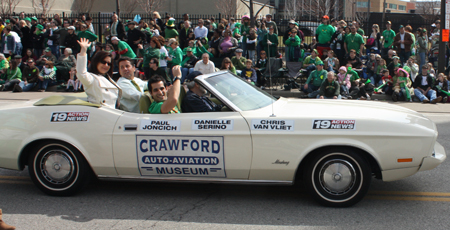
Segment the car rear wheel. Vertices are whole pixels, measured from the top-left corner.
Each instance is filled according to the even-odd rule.
[[[58,142],[46,142],[36,147],[37,151],[29,157],[28,165],[30,177],[36,186],[46,194],[54,196],[69,196],[77,193],[89,183],[91,172],[89,167],[86,161],[79,151],[73,147],[64,143]]]
[[[310,192],[317,202],[325,206],[336,207],[346,207],[354,205],[364,197],[369,188],[371,180],[371,170],[369,165],[366,160],[350,149],[342,148],[330,148],[320,153],[311,160],[304,174],[304,180]]]

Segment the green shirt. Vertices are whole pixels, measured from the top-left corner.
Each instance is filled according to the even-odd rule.
[[[166,28],[165,31],[165,39],[175,38],[179,36],[178,31],[173,28],[170,29]]]
[[[262,42],[261,42],[268,57],[274,57],[277,55],[278,51],[277,52],[278,44],[278,35],[274,33],[274,34],[271,35],[269,34],[264,35]],[[270,45],[269,46],[267,40],[270,40],[272,44]]]
[[[317,62],[322,60],[320,59],[317,55],[315,59],[312,59],[311,55],[310,55],[308,56],[304,59],[303,65],[304,64],[312,64],[316,65]]]
[[[317,29],[316,32],[316,34],[320,35],[318,37],[318,43],[322,44],[326,44],[331,41],[331,39],[334,33],[335,33],[335,29],[332,25],[328,24],[329,25],[321,24]]]
[[[197,47],[193,46],[195,47],[193,47],[187,46],[189,47],[185,47],[183,50],[183,56],[186,56],[187,54],[187,49],[190,48],[191,48],[194,56],[198,56],[197,53]]]
[[[160,50],[156,48],[153,48],[150,46],[145,49],[140,49],[139,51],[143,57],[143,67],[149,67],[149,63],[152,58],[160,59]]]
[[[246,58],[244,57],[242,57],[239,59],[235,56],[231,58],[231,61],[233,65],[236,69],[237,70],[242,70],[246,68],[245,61],[246,63]]]
[[[12,70],[9,68],[7,69],[5,73],[6,75],[6,80],[10,81],[15,79],[22,80],[22,75],[21,71],[17,66],[16,70]]]
[[[350,74],[351,76],[350,78],[350,82],[353,82],[359,79],[360,79],[360,78],[357,72],[353,70],[348,70],[347,74]]]
[[[357,34],[348,34],[345,39],[344,41],[347,45],[347,52],[350,52],[351,49],[354,49],[359,55],[360,51],[360,46],[365,43],[363,38],[360,34],[356,33]]]
[[[0,69],[5,69],[9,67],[9,64],[7,60],[5,59],[4,59],[0,61]]]
[[[383,47],[386,48],[392,48],[392,45],[394,41],[395,36],[396,36],[395,32],[391,29],[392,30],[387,31],[389,30],[384,30],[382,34],[382,35],[384,39],[384,43]]]
[[[134,52],[128,44],[129,43],[127,43],[123,41],[119,41],[118,46],[119,52],[121,52],[126,49],[127,49],[127,52],[125,54],[121,54],[121,56],[129,57],[130,58],[135,58],[136,56]]]
[[[295,35],[294,39],[291,38],[293,37],[289,37],[285,42],[285,45],[291,47],[296,47],[300,46],[301,42],[301,39],[297,36],[299,35]]]
[[[361,35],[362,36],[366,35],[365,34],[363,29],[359,28],[357,31],[357,33]]]
[[[161,114],[161,108],[164,102],[154,102],[150,105],[149,109],[149,113],[152,114]],[[169,114],[174,113],[180,113],[180,111],[176,105],[169,113]]]
[[[324,70],[318,71],[320,70],[315,70],[312,72],[311,73],[306,82],[306,84],[309,84],[311,81],[314,86],[320,87],[323,81],[326,79],[327,75],[327,71],[323,69]]]
[[[172,66],[179,65],[182,61],[183,53],[182,55],[182,51],[178,46],[175,50],[171,49],[169,53],[169,55],[172,59],[173,60],[167,62],[172,63]]]

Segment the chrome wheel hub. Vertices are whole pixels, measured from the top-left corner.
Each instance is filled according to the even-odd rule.
[[[52,150],[46,153],[45,153],[40,163],[40,169],[45,179],[49,182],[56,184],[61,184],[66,182],[70,179],[73,174],[74,168],[74,164],[69,154],[62,150]]]
[[[338,159],[328,161],[324,164],[320,170],[319,177],[320,183],[323,189],[324,189],[329,193],[335,195],[341,195],[347,193],[354,186],[356,179],[356,174],[354,169],[352,165],[348,162],[344,160]]]

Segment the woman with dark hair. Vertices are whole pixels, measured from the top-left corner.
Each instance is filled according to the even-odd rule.
[[[220,70],[228,70],[234,74],[237,75],[236,70],[236,69],[233,65],[230,58],[227,57],[223,59],[222,64]]]
[[[90,65],[89,72],[86,71],[87,59],[87,50],[91,43],[88,39],[82,38],[78,42],[81,49],[77,57],[77,64],[76,66],[78,79],[81,81],[88,96],[88,101],[95,104],[100,104],[107,107],[114,108],[119,108],[120,105],[121,91],[120,87],[115,83],[111,77],[112,76],[113,66],[112,54],[110,52],[100,51],[92,58]]]
[[[159,59],[160,57],[160,53],[161,45],[158,38],[156,37],[152,37],[150,41],[150,47],[149,45],[146,49],[142,49],[144,48],[141,43],[138,46],[139,52],[143,57],[143,67],[146,80],[150,78],[150,67],[149,63],[152,58],[156,58]]]

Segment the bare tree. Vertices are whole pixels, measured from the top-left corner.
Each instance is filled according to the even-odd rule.
[[[161,8],[163,4],[163,0],[137,0],[138,3],[141,8],[148,14],[152,14],[152,12],[157,11]]]
[[[325,15],[334,15],[335,8],[341,9],[342,7],[340,6],[336,6],[336,5],[338,1],[332,0],[311,0],[309,1],[306,0],[302,1],[298,1],[300,5],[300,7],[299,7],[305,15],[309,15],[311,19],[312,17],[319,18]]]
[[[416,13],[419,14],[425,18],[432,20],[435,20],[439,18],[440,14],[440,6],[441,2],[439,1],[429,1],[425,2],[416,2]]]
[[[23,0],[0,0],[0,12],[3,14],[7,14],[11,15],[15,10],[16,6]]]
[[[240,0],[249,10],[250,22],[252,28],[255,24],[255,19],[268,3],[270,3],[270,0],[266,1],[266,3],[264,3],[256,13],[254,13],[253,4],[253,0],[248,0],[248,5],[246,1],[242,0]]]
[[[76,13],[90,13],[91,10],[96,0],[75,0],[73,5],[72,10]]]
[[[236,0],[218,0],[216,4],[216,8],[218,9],[220,13],[227,17],[233,16],[236,15],[237,10],[236,7]]]
[[[52,8],[55,2],[55,0],[31,0],[32,4],[32,6],[34,9],[35,13],[47,14]]]

